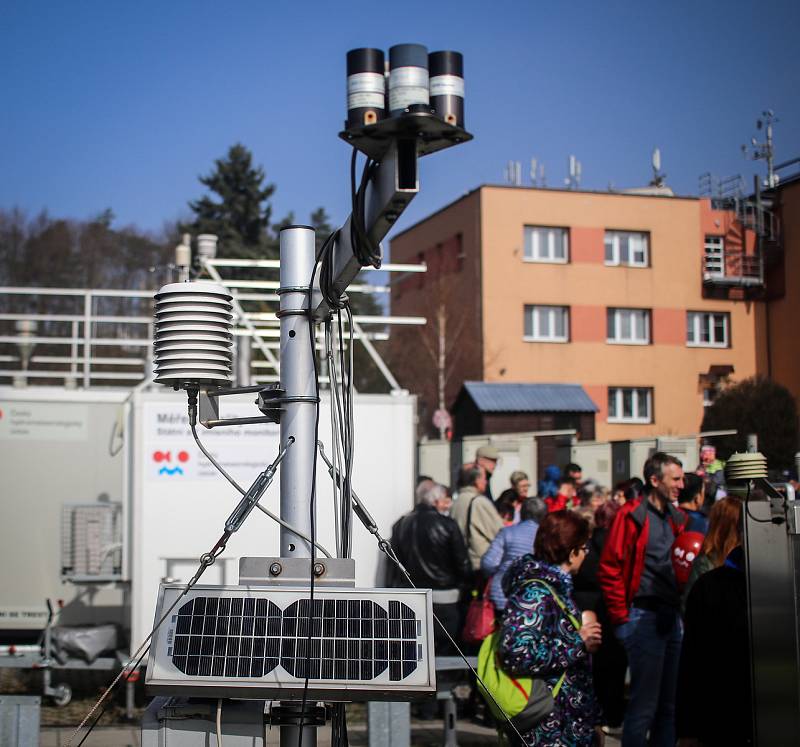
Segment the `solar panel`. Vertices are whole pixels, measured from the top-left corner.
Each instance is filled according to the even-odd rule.
[[[222,697],[287,698],[293,690],[301,690],[309,677],[309,696],[334,700],[406,700],[435,690],[432,642],[432,609],[429,591],[319,588],[312,603],[307,589],[258,586],[197,586],[183,598],[154,636],[146,677],[148,692]],[[161,585],[156,617],[157,621],[181,593],[182,586]]]

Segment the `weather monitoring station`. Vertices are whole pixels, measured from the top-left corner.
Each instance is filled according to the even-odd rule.
[[[347,53],[347,119],[340,137],[353,148],[351,171],[352,214],[318,249],[312,227],[291,225],[281,229],[279,289],[280,363],[278,383],[233,387],[235,299],[224,285],[191,278],[164,286],[155,296],[154,353],[155,382],[187,393],[189,427],[200,451],[243,496],[214,542],[214,526],[196,528],[209,533],[209,546],[188,583],[161,581],[153,626],[126,666],[73,734],[73,745],[86,741],[112,691],[147,659],[145,690],[154,696],[142,723],[142,745],[265,745],[267,730],[279,727],[281,745],[315,745],[318,727],[330,720],[333,745],[348,743],[344,703],[355,701],[404,701],[434,696],[436,686],[433,644],[434,620],[430,590],[356,588],[357,557],[353,557],[353,518],[364,525],[388,560],[403,570],[366,506],[354,491],[353,321],[346,290],[362,269],[381,267],[381,241],[419,190],[418,159],[473,138],[464,128],[463,56],[453,51],[432,52],[417,44],[399,44],[388,51],[358,48]],[[269,513],[259,502],[278,473],[280,484],[280,517],[280,551],[271,556],[240,558],[238,584],[200,584],[206,570],[219,563],[229,541],[256,508]],[[276,451],[249,487],[241,487],[204,446],[197,430],[197,422],[207,428],[266,425],[280,428]],[[324,361],[330,384],[331,443],[320,439],[320,369]],[[336,550],[331,554],[318,542],[318,525],[334,514]],[[251,396],[253,413],[226,418],[226,397]],[[317,479],[331,481],[332,504],[318,502]]]

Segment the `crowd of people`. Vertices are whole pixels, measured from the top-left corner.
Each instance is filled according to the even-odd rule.
[[[697,470],[688,473],[678,459],[663,452],[653,453],[644,464],[642,479],[634,477],[609,489],[585,478],[579,465],[547,466],[533,496],[530,476],[520,470],[510,474],[510,486],[494,500],[489,482],[501,455],[493,446],[485,446],[460,470],[454,492],[424,476],[417,481],[415,508],[393,527],[392,546],[416,586],[432,588],[434,613],[440,621],[435,638],[436,655],[455,655],[456,645],[475,654],[477,647],[460,641],[468,606],[483,595],[493,605],[497,660],[510,677],[532,677],[544,682],[552,695],[552,709],[525,732],[497,723],[511,744],[583,747],[602,744],[607,733],[621,735],[623,747],[693,747],[752,744],[747,628],[741,528],[742,501],[725,495],[722,465],[711,447],[703,447]],[[701,687],[710,674],[725,687]]]

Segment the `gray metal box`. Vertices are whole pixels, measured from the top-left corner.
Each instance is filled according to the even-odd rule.
[[[40,711],[41,698],[37,696],[0,695],[0,744],[4,747],[36,747],[39,743]]]
[[[151,701],[142,719],[141,747],[217,747],[216,726],[216,700],[163,697],[156,697]],[[265,747],[264,701],[240,701],[224,700],[221,718],[221,730],[225,747]]]

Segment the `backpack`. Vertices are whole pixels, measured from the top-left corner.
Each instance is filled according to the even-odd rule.
[[[506,717],[520,733],[529,731],[548,716],[554,708],[554,701],[558,694],[564,681],[566,672],[562,673],[552,691],[542,677],[513,677],[505,672],[500,665],[498,650],[500,635],[498,630],[486,638],[480,648],[477,667],[478,679],[478,688],[495,718],[507,728]],[[568,611],[564,602],[548,584],[540,580],[534,580],[527,583],[539,583],[546,587],[577,631],[581,626],[580,622]]]

